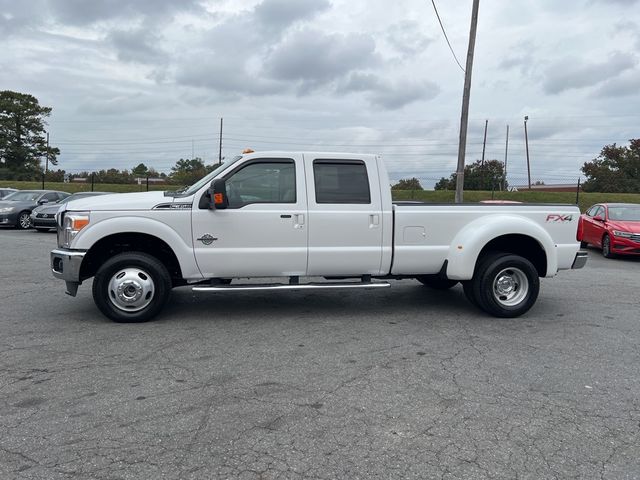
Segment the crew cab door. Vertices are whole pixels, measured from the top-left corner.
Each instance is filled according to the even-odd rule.
[[[249,158],[224,175],[229,205],[227,209],[208,210],[194,207],[192,217],[192,230],[195,258],[204,277],[247,277],[305,275],[307,268],[307,211],[303,160],[301,155],[288,155],[287,158]]]
[[[320,155],[304,154],[306,177],[308,193],[308,222],[309,234],[308,275],[338,276],[345,275],[380,274],[381,268],[383,234],[382,202],[376,161],[375,157],[368,156],[361,158],[355,155]]]

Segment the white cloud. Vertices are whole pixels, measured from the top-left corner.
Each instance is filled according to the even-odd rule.
[[[69,169],[90,169],[92,164],[128,168],[141,162],[166,171],[178,157],[191,154],[177,141],[161,149],[121,147],[100,153],[98,143],[139,138],[169,140],[193,136],[196,153],[211,161],[217,152],[215,134],[220,116],[225,116],[225,153],[246,147],[291,149],[318,148],[383,152],[393,175],[416,176],[429,186],[432,178],[449,175],[456,158],[463,76],[447,48],[430,5],[421,0],[402,0],[396,6],[382,0],[109,0],[96,2],[81,0],[0,0],[0,29],[4,42],[0,55],[2,87],[33,94],[54,110],[49,122],[53,141],[65,140],[59,165]],[[468,160],[479,158],[485,118],[490,120],[487,158],[503,158],[505,124],[511,124],[510,150],[514,183],[525,173],[522,116],[529,115],[532,163],[536,178],[560,181],[562,176],[577,178],[581,163],[595,155],[605,143],[622,142],[637,135],[640,27],[631,14],[639,0],[546,0],[516,4],[492,1],[481,5],[472,88]],[[442,1],[439,10],[458,58],[464,59],[467,44],[469,4]],[[96,148],[72,146],[95,141]]]
[[[546,78],[543,85],[546,92],[552,94],[556,94],[571,89],[589,87],[618,76],[622,72],[633,68],[637,63],[637,59],[634,54],[618,52],[615,52],[603,61],[585,61],[575,57],[567,57],[555,62],[546,72]]]

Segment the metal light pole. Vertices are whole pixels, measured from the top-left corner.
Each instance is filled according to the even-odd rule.
[[[46,135],[47,140],[46,155],[45,174],[48,172],[49,151],[49,132],[47,132],[47,137]]]
[[[219,165],[223,164],[222,163],[222,144],[223,124],[223,118],[220,118],[220,124],[219,143],[219,156],[218,154]]]
[[[506,140],[505,147],[504,168],[504,172],[503,189],[506,189],[507,169],[508,152],[509,134],[509,125],[507,125],[506,130]]]
[[[472,71],[477,25],[479,4],[479,0],[474,0],[472,14],[468,49],[467,54],[463,95],[460,129],[458,158],[456,176],[456,183],[455,202],[460,204],[463,200],[464,178],[464,173],[466,146],[466,140],[468,125],[468,117],[471,82]]]
[[[526,116],[525,115],[524,120],[525,141],[526,149],[527,165],[528,177],[528,189],[531,190],[531,182],[530,167],[530,163],[529,150],[528,141],[527,122],[529,118],[530,117]]]

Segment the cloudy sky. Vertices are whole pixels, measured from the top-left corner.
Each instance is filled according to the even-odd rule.
[[[179,158],[200,156],[208,163],[217,161],[220,117],[224,117],[223,155],[232,156],[248,146],[256,150],[318,150],[383,153],[393,179],[417,175],[426,187],[455,170],[461,100],[464,75],[448,49],[429,0],[128,0],[0,0],[0,88],[30,93],[54,110],[49,121],[52,144],[61,148],[60,167],[69,171],[132,167],[141,162],[167,173]],[[506,126],[510,125],[508,167],[510,184],[526,184],[523,116],[528,115],[532,179],[553,183],[576,182],[582,163],[595,157],[603,145],[640,137],[640,0],[481,0],[472,88],[467,163],[480,158],[485,120],[489,121],[486,158],[504,160]],[[464,65],[472,1],[435,1],[454,50]]]

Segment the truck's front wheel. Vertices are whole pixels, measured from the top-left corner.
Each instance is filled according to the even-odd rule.
[[[159,260],[152,256],[141,252],[131,252],[116,255],[104,263],[99,269],[95,276],[92,289],[94,301],[103,314],[114,321],[124,323],[144,322],[150,320],[160,312],[166,302],[171,289],[171,278],[165,266]]]
[[[488,313],[497,317],[510,318],[519,316],[525,313],[534,305],[539,293],[539,280],[538,273],[534,265],[527,259],[517,255],[502,253],[491,254],[481,261],[471,282],[472,291],[478,305]]]

